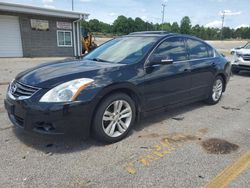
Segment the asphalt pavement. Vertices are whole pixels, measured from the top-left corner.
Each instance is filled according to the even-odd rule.
[[[172,109],[163,113],[158,113],[150,115],[137,124],[131,134],[125,139],[115,144],[105,145],[90,138],[86,140],[77,137],[67,136],[43,136],[27,134],[14,128],[8,119],[3,104],[8,83],[17,72],[34,65],[49,60],[38,57],[38,59],[1,59],[0,84],[0,182],[0,187],[61,187],[166,187],[188,187],[204,187],[215,182],[217,175],[238,161],[235,165],[238,170],[229,171],[230,177],[223,177],[222,181],[230,187],[248,188],[250,183],[250,160],[247,154],[250,150],[250,72],[243,72],[232,77],[220,103],[214,106],[210,106],[200,102]],[[247,159],[241,159],[245,154]]]

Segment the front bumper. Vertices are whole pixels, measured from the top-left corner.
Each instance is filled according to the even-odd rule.
[[[234,59],[232,63],[232,69],[237,70],[250,70],[250,61],[248,60],[243,59],[243,57],[240,57],[234,56]]]
[[[79,134],[84,137],[88,137],[90,130],[91,119],[92,115],[92,111],[89,103],[77,102],[66,104],[57,104],[35,103],[28,100],[13,100],[7,96],[4,102],[7,111],[10,119],[13,124],[17,127],[30,132],[35,132],[45,134],[63,134],[68,133]]]
[[[238,64],[232,64],[232,69],[235,70],[245,70],[250,71],[250,65]]]

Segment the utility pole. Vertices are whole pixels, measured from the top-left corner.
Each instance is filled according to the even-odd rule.
[[[163,25],[165,21],[165,12],[166,2],[162,4],[162,31],[163,29]]]
[[[224,11],[222,11],[221,14],[222,21],[221,34],[221,40],[223,40],[223,30],[224,26],[225,16],[226,12]]]
[[[74,11],[74,0],[72,0],[72,11]]]

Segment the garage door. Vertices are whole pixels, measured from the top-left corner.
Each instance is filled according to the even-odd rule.
[[[21,38],[20,31],[19,21],[18,17],[12,16],[8,16],[0,15],[0,57],[22,57],[23,55]]]

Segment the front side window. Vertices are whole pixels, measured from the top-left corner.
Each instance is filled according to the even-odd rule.
[[[187,60],[187,54],[184,42],[182,38],[178,37],[174,37],[168,39],[161,44],[159,46],[154,52],[153,54],[153,58],[166,59],[172,60],[175,61],[183,61]]]
[[[187,39],[187,43],[189,50],[190,59],[199,59],[204,58],[213,57],[213,49],[204,43],[200,41],[192,39]]]
[[[110,41],[102,45],[96,49],[85,56],[84,59],[89,60],[100,61],[112,63],[130,64],[135,63],[142,59],[149,51],[155,43],[156,43],[157,39],[156,37],[120,37],[122,38],[117,38]]]
[[[72,32],[70,31],[57,31],[57,42],[59,47],[71,47],[72,45]]]

